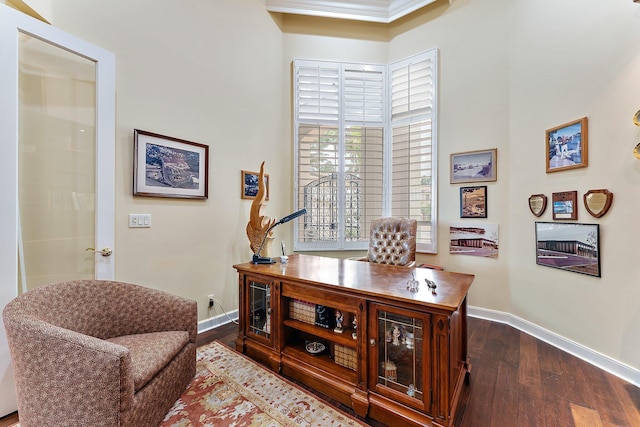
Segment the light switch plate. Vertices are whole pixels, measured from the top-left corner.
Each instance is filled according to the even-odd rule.
[[[151,214],[129,214],[129,228],[151,228]]]

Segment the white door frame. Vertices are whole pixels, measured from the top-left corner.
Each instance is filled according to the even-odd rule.
[[[115,198],[115,55],[0,3],[0,82],[0,187],[0,194],[2,198],[0,213],[0,310],[17,295],[18,271],[18,149],[18,33],[25,33],[96,62],[96,101],[97,105],[96,130],[96,226],[95,247],[100,250],[105,247],[114,248]],[[6,335],[3,327],[0,331],[0,396],[0,417],[16,410],[15,395]],[[114,256],[105,257],[96,255],[95,275],[97,279],[114,279]]]

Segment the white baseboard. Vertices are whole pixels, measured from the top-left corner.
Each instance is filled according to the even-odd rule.
[[[198,322],[198,333],[206,332],[207,331],[218,327],[224,325],[233,321],[237,321],[239,317],[239,313],[237,309],[229,312],[218,315]]]
[[[511,314],[477,307],[470,307],[468,309],[468,315],[474,317],[480,318],[501,323],[507,324],[517,329],[543,341],[579,358],[618,377],[636,386],[640,386],[640,371],[602,354],[541,327]]]
[[[640,370],[636,369],[582,345],[543,328],[530,322],[508,313],[478,307],[468,306],[468,316],[475,317],[506,324],[558,348],[616,376],[640,388]],[[239,315],[238,310],[234,310],[198,322],[198,334],[237,320]]]

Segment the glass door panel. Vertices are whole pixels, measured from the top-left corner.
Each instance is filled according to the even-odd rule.
[[[424,389],[423,380],[423,362],[424,358],[423,351],[424,328],[422,320],[381,310],[377,312],[378,332],[378,384],[395,390],[419,400],[423,400]]]
[[[270,339],[271,335],[271,285],[254,281],[249,281],[249,315],[249,333],[250,333]]]
[[[18,108],[18,183],[19,217],[21,235],[19,256],[21,288],[32,289],[42,284],[72,279],[94,279],[96,255],[84,249],[95,247],[96,131],[96,62],[29,35],[22,32],[19,36],[19,53],[18,76],[19,87]]]

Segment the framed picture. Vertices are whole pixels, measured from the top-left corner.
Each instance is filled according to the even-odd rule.
[[[255,199],[258,192],[258,183],[259,173],[255,172],[242,170],[241,173],[241,199]],[[266,191],[266,196],[265,200],[269,200],[269,174],[264,174],[264,180]]]
[[[458,183],[496,181],[497,177],[496,169],[497,165],[497,149],[474,151],[451,154],[450,159],[450,182],[453,184]]]
[[[143,196],[177,198],[206,199],[208,195],[208,171],[209,147],[205,145],[180,139],[134,129],[134,159],[133,196]]]
[[[450,224],[449,230],[450,242],[449,253],[455,255],[462,255],[493,258],[498,258],[499,246],[499,232],[498,224],[493,224],[482,222],[465,222],[463,223],[459,222]]]
[[[599,224],[567,223],[535,222],[536,246],[536,264],[593,276],[601,277],[600,264],[600,247]]]
[[[588,123],[587,116],[583,118],[561,125],[546,131],[546,173],[564,170],[586,167],[588,166]]]
[[[471,187],[460,187],[460,218],[487,218],[487,186],[475,186]]]
[[[552,193],[553,220],[577,220],[577,211],[578,207],[577,202],[577,191],[570,191],[566,192]]]

